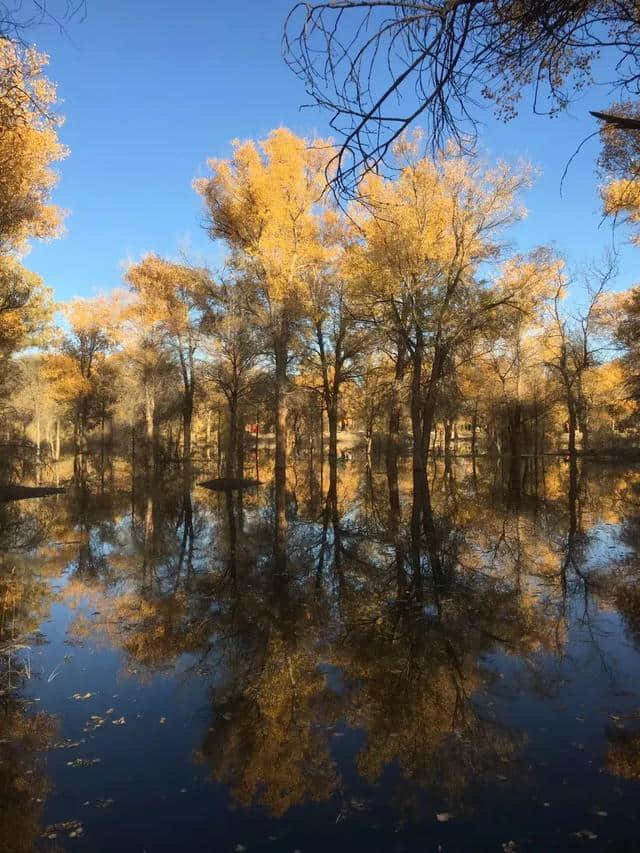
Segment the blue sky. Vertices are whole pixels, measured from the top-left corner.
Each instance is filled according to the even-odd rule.
[[[292,0],[238,0],[234,3],[186,0],[178,4],[164,0],[88,0],[86,20],[69,24],[63,34],[51,26],[31,30],[31,39],[51,57],[48,75],[57,82],[66,120],[60,135],[72,153],[60,166],[61,179],[54,200],[69,211],[64,238],[35,246],[24,262],[44,278],[60,300],[120,286],[123,262],[150,250],[171,256],[185,250],[195,260],[219,266],[224,253],[210,242],[202,228],[202,207],[190,184],[195,176],[206,174],[207,157],[228,155],[231,138],[262,137],[282,123],[305,135],[328,133],[325,113],[299,107],[309,99],[281,58],[281,29]],[[611,227],[602,223],[595,167],[598,150],[597,139],[586,144],[570,169],[560,198],[560,177],[577,144],[596,127],[587,110],[606,108],[610,99],[605,89],[592,89],[563,116],[551,120],[531,114],[529,97],[524,98],[521,117],[505,126],[486,111],[481,141],[489,158],[528,158],[543,172],[525,198],[530,216],[512,232],[518,251],[551,241],[575,265],[598,256],[613,241]],[[639,250],[628,245],[628,234],[621,228],[614,235],[621,266],[618,288],[635,284]]]

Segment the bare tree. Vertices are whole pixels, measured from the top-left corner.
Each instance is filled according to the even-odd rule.
[[[584,396],[583,379],[586,371],[597,364],[602,342],[598,340],[597,315],[600,303],[617,272],[614,256],[606,255],[600,263],[593,264],[584,274],[584,287],[588,300],[582,311],[573,314],[563,313],[560,304],[566,290],[566,281],[560,281],[554,297],[550,327],[549,342],[550,356],[545,362],[546,367],[554,373],[559,380],[567,411],[568,452],[573,457],[576,453],[576,431],[579,426],[582,432],[582,451],[589,450],[589,438],[588,407]]]
[[[544,0],[528,3],[517,0],[310,0],[296,3],[286,20],[282,49],[287,63],[303,81],[313,102],[332,111],[331,124],[343,141],[328,169],[335,191],[353,196],[362,173],[380,167],[395,140],[419,116],[426,125],[428,143],[434,151],[451,137],[467,148],[475,142],[481,101],[493,103],[497,118],[506,121],[515,116],[524,91],[533,91],[533,112],[554,113],[565,108],[575,94],[592,82],[593,61],[604,49],[613,55],[613,79],[605,80],[614,92],[637,96],[639,83],[640,11],[637,4],[628,0]]]
[[[45,0],[0,0],[0,37],[22,42],[24,32],[32,27],[43,24],[53,24],[60,27],[73,19],[83,18],[86,10],[86,0],[53,0],[49,2]]]

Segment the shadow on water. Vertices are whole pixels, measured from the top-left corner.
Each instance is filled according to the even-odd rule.
[[[635,692],[640,669],[640,601],[637,557],[640,540],[640,470],[561,462],[504,469],[483,459],[434,460],[417,488],[415,470],[392,449],[378,468],[357,459],[322,471],[306,460],[258,488],[192,489],[188,480],[136,480],[135,486],[76,478],[66,493],[0,506],[0,849],[156,850],[193,849],[424,849],[510,849],[579,849],[587,840],[611,844],[640,837],[635,817],[640,775],[640,699]]]

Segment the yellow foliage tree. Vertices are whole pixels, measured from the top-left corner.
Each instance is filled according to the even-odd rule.
[[[136,309],[139,319],[151,334],[154,329],[161,333],[174,353],[179,364],[183,383],[183,442],[184,458],[188,463],[191,453],[191,434],[196,382],[195,371],[195,355],[200,342],[199,326],[198,295],[202,289],[209,286],[210,282],[207,270],[168,260],[152,253],[145,256],[139,263],[130,265],[126,273],[126,279],[134,293],[138,295],[140,302]]]
[[[234,143],[231,159],[210,159],[211,177],[194,181],[195,190],[204,198],[211,237],[223,239],[232,251],[232,263],[243,275],[247,293],[245,305],[262,330],[275,363],[276,487],[278,529],[284,530],[284,496],[287,448],[287,404],[288,368],[297,323],[309,306],[309,289],[314,270],[326,264],[328,251],[321,237],[321,222],[317,214],[325,182],[325,168],[331,156],[329,143],[318,139],[311,141],[298,137],[286,128],[279,128],[258,144],[251,141]]]
[[[433,159],[420,157],[420,137],[402,138],[393,151],[401,173],[393,180],[370,174],[363,183],[363,201],[351,211],[363,238],[352,247],[350,260],[351,274],[359,286],[361,302],[371,321],[389,330],[389,337],[400,341],[399,351],[407,352],[411,365],[410,405],[413,439],[414,486],[420,494],[425,486],[425,461],[441,382],[456,350],[467,344],[486,325],[494,322],[498,310],[515,306],[521,299],[521,279],[488,284],[478,276],[480,265],[500,257],[500,233],[524,214],[515,197],[529,182],[529,169],[514,170],[502,163],[490,169],[476,159],[456,156],[451,148]]]
[[[23,252],[29,238],[50,238],[60,231],[62,216],[60,209],[49,202],[51,193],[58,177],[51,166],[66,156],[67,151],[58,138],[58,128],[62,120],[55,112],[56,88],[43,74],[48,58],[33,48],[25,49],[7,39],[0,38],[0,253]]]

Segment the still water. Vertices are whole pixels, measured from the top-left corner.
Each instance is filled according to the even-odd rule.
[[[275,537],[271,484],[240,493],[183,488],[180,478],[132,488],[104,483],[54,496],[0,505],[0,851],[283,851],[640,850],[640,469],[581,465],[572,479],[566,463],[543,461],[509,488],[500,470],[459,460],[430,470],[429,507],[414,508],[410,470],[348,463],[340,468],[337,497],[329,495],[319,473],[303,465],[288,472],[286,537]]]

